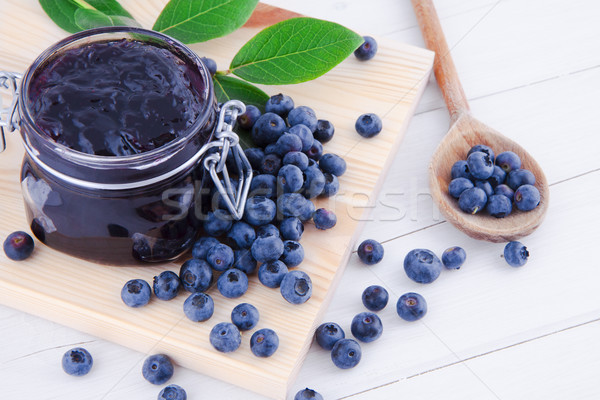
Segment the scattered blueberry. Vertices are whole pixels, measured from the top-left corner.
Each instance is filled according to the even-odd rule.
[[[288,152],[283,158],[283,165],[294,165],[302,171],[306,170],[308,166],[309,160],[307,155],[301,152]]]
[[[328,153],[323,155],[319,161],[319,166],[324,173],[329,173],[337,176],[341,176],[345,173],[346,169],[346,161],[341,157],[332,153]]]
[[[312,296],[312,282],[309,276],[305,272],[296,270],[295,271],[291,271],[284,275],[280,287],[280,291],[285,300],[293,304],[300,304],[305,302]]]
[[[299,191],[303,187],[304,181],[303,173],[299,168],[294,165],[288,164],[283,166],[279,171],[277,179],[279,185],[283,190],[284,193],[291,193]]]
[[[331,352],[331,358],[333,362],[338,368],[345,369],[353,368],[360,362],[362,354],[360,344],[352,339],[343,338],[337,341],[334,345]]]
[[[224,297],[231,298],[237,298],[243,295],[247,291],[249,284],[248,278],[245,273],[238,269],[234,268],[230,268],[222,273],[217,280],[217,286],[219,291]]]
[[[265,112],[271,112],[277,114],[283,118],[286,118],[289,112],[294,108],[294,104],[293,99],[289,96],[280,93],[270,97],[267,101],[265,107]]]
[[[324,173],[325,184],[321,193],[320,196],[325,197],[331,197],[337,194],[339,190],[339,182],[338,177],[334,175],[329,173]]]
[[[296,217],[288,217],[283,219],[281,223],[279,228],[282,238],[286,240],[292,240],[299,241],[301,238],[304,231],[304,224]]]
[[[485,192],[487,198],[489,198],[494,192],[494,190],[492,186],[489,181],[477,180],[475,182],[475,187],[477,187],[481,189]]]
[[[495,194],[490,196],[489,196],[486,208],[489,214],[494,217],[498,218],[502,218],[508,215],[512,212],[512,204],[510,200],[507,196]]]
[[[252,255],[256,261],[263,263],[278,260],[283,253],[284,249],[283,241],[279,237],[273,236],[267,237],[258,237],[255,241],[251,247],[251,251]]]
[[[408,277],[418,283],[430,283],[437,279],[441,272],[442,268],[442,263],[438,257],[431,251],[426,249],[413,249],[405,256],[404,263],[404,268]]]
[[[262,161],[259,170],[261,174],[267,174],[276,176],[282,164],[282,161],[280,157],[277,153],[277,149],[278,149],[276,144],[274,144],[274,153],[269,153],[267,149],[265,149],[265,156]]]
[[[511,151],[507,151],[502,153],[498,154],[495,161],[496,165],[500,166],[507,174],[514,170],[521,169],[521,161],[518,155]]]
[[[377,285],[371,285],[364,290],[362,294],[362,300],[363,304],[368,310],[373,311],[379,311],[386,307],[389,299],[389,295],[386,289],[381,286]]]
[[[219,240],[210,236],[202,237],[195,242],[192,249],[192,254],[193,258],[205,260],[208,252],[213,246],[220,243]]]
[[[469,150],[467,154],[467,159],[470,154],[471,154],[475,152],[482,152],[486,154],[490,157],[491,162],[494,163],[495,159],[495,154],[493,150],[488,146],[481,144],[479,144],[474,146]]]
[[[471,214],[475,214],[479,212],[484,208],[487,201],[487,197],[484,190],[480,188],[474,187],[462,192],[459,198],[459,207],[465,212]]]
[[[262,114],[256,106],[252,105],[246,105],[246,109],[244,113],[240,114],[237,118],[237,126],[247,131],[251,130],[254,125],[258,119]],[[247,157],[248,155],[247,151],[246,153]]]
[[[279,155],[278,154],[278,147],[276,143],[270,143],[264,148],[264,152],[265,156],[271,154]],[[266,166],[267,170],[268,169],[273,167]]]
[[[284,275],[288,273],[288,269],[284,262],[278,260],[274,260],[276,261],[266,262],[261,265],[258,270],[258,278],[261,283],[267,287],[271,288],[275,288],[280,287],[281,282],[283,279]]]
[[[355,124],[355,129],[359,135],[365,138],[371,138],[377,135],[381,132],[382,128],[382,122],[380,118],[375,114],[371,113],[367,113],[360,116],[357,120]]]
[[[441,260],[444,266],[448,269],[459,269],[464,263],[466,259],[466,253],[464,249],[458,246],[454,246],[447,249],[443,252]]]
[[[527,261],[529,256],[529,252],[526,247],[521,242],[515,241],[511,241],[505,246],[504,251],[504,257],[506,261],[510,266],[515,267],[519,267],[525,265]]]
[[[256,196],[250,198],[247,200],[243,219],[251,225],[258,226],[268,224],[274,219],[277,211],[275,203],[269,198],[261,196]]]
[[[516,191],[520,186],[528,184],[529,185],[534,185],[536,181],[535,177],[531,171],[524,169],[517,169],[511,171],[508,175],[506,181],[507,185],[512,189]]]
[[[214,270],[219,271],[224,271],[228,269],[233,265],[234,259],[234,254],[232,249],[228,246],[220,243],[212,247],[209,251],[207,255],[207,261]]]
[[[214,76],[217,70],[217,66],[216,62],[212,59],[207,57],[201,57],[201,60],[208,70],[211,76]]]
[[[372,59],[375,55],[378,49],[378,46],[376,41],[373,37],[369,36],[363,36],[364,41],[354,52],[355,57],[359,60],[366,61]]]
[[[299,211],[299,213],[298,217],[301,221],[305,222],[310,220],[313,218],[316,211],[316,207],[312,201],[306,201],[303,206]]]
[[[321,119],[317,121],[317,127],[314,133],[314,138],[318,140],[322,143],[329,142],[333,137],[335,130],[334,125],[330,121],[326,120],[321,120]]]
[[[540,194],[538,190],[535,186],[529,184],[525,184],[518,187],[514,193],[514,200],[516,205],[519,210],[524,211],[529,211],[535,209],[539,205],[540,199]]]
[[[80,347],[76,347],[67,351],[62,358],[62,367],[65,372],[70,375],[75,376],[81,376],[85,375],[89,372],[93,365],[93,359],[90,353],[85,349]]]
[[[271,224],[265,224],[267,225],[262,225],[257,228],[257,237],[264,238],[272,236],[279,237],[280,237],[280,231],[275,225]]]
[[[171,384],[163,388],[160,392],[158,396],[158,400],[187,400],[187,395],[185,390],[180,386],[175,384]]]
[[[233,324],[237,326],[240,331],[245,331],[250,330],[256,326],[259,320],[260,315],[258,309],[254,306],[248,303],[240,303],[232,310],[231,317]]]
[[[494,190],[494,194],[499,195],[501,195],[506,196],[512,203],[514,196],[514,192],[508,185],[504,184],[499,184],[501,185],[496,186]]]
[[[284,157],[287,153],[292,152],[297,152],[302,151],[302,142],[299,136],[287,132],[280,136],[275,145],[275,153],[281,157]]]
[[[345,339],[345,334],[343,330],[337,323],[331,322],[327,322],[322,324],[316,329],[315,334],[315,338],[320,347],[326,350],[331,350],[336,342],[341,339]]]
[[[153,290],[156,297],[162,300],[170,300],[176,297],[181,287],[181,283],[178,275],[171,271],[163,271],[157,276],[153,277]]]
[[[475,187],[471,180],[463,177],[459,177],[451,180],[448,186],[448,191],[451,196],[458,199],[462,193],[466,190]]]
[[[410,292],[402,295],[398,300],[396,309],[399,316],[403,319],[410,322],[415,321],[422,318],[426,314],[427,310],[427,304],[423,296],[417,293]]]
[[[180,268],[179,277],[182,285],[185,290],[193,293],[198,292],[202,292],[208,289],[212,283],[213,279],[213,273],[210,265],[206,261],[193,258],[184,262]]]
[[[293,125],[289,130],[289,133],[293,134],[299,138],[302,144],[301,151],[306,152],[310,150],[314,143],[314,137],[312,132],[310,128],[303,124]]]
[[[494,170],[494,165],[491,158],[489,154],[477,151],[470,154],[467,158],[467,163],[471,174],[475,179],[484,180],[488,179],[492,174]]]
[[[377,241],[373,239],[365,239],[358,247],[357,253],[360,260],[364,263],[368,265],[373,265],[379,263],[383,258],[384,254],[384,250],[382,245]]]
[[[222,322],[215,325],[212,329],[209,336],[210,342],[215,349],[225,353],[234,351],[238,349],[241,343],[241,335],[239,330],[233,323]]]
[[[279,214],[284,217],[300,217],[304,208],[307,207],[307,203],[313,203],[308,200],[300,193],[285,193],[280,195],[277,199],[277,209]]]
[[[313,220],[317,229],[324,230],[330,229],[335,226],[337,222],[337,218],[333,211],[327,210],[323,208],[319,208],[321,209],[317,209],[313,217]]]
[[[234,262],[233,267],[239,269],[247,275],[252,274],[256,270],[257,266],[257,261],[253,257],[250,250],[246,249],[234,250]]]
[[[209,211],[204,222],[204,229],[207,234],[211,236],[219,236],[227,232],[231,228],[232,224],[232,218],[230,214],[224,210],[218,209],[214,211]]]
[[[258,330],[251,336],[250,343],[250,347],[253,354],[259,357],[270,357],[275,353],[279,346],[279,340],[278,336],[274,330],[266,328]]]
[[[174,370],[173,365],[169,357],[163,354],[157,354],[147,357],[145,360],[142,367],[142,375],[147,381],[153,384],[160,385],[168,381],[172,377]]]
[[[317,126],[317,120],[315,112],[310,108],[306,106],[300,106],[291,110],[288,115],[287,119],[290,126],[302,124],[306,126],[310,129],[311,133],[315,131]]]
[[[285,121],[278,115],[271,112],[267,112],[260,116],[252,127],[251,135],[253,142],[258,146],[263,147],[276,142],[278,138],[282,135],[286,128]]]
[[[460,177],[465,178],[470,180],[472,177],[469,170],[466,160],[460,160],[456,162],[452,165],[451,172],[451,179],[462,178]]]
[[[290,268],[295,267],[301,264],[304,259],[304,250],[302,246],[299,242],[292,240],[286,240],[283,242],[284,246],[284,251],[280,259],[282,261]]]
[[[197,322],[205,321],[211,318],[214,312],[214,302],[211,296],[201,292],[191,293],[185,301],[183,305],[183,310],[186,317],[192,321]]]
[[[276,197],[277,191],[277,180],[276,176],[268,174],[261,174],[253,177],[250,187],[249,194],[249,198],[256,197],[266,197],[272,199]]]
[[[502,184],[505,182],[507,174],[504,170],[497,165],[494,165],[494,170],[488,181],[491,185],[494,188],[500,184]]]
[[[317,392],[311,389],[307,388],[306,388],[299,391],[295,394],[294,400],[323,400],[323,397]]]
[[[359,340],[366,343],[371,342],[379,338],[383,331],[383,326],[379,317],[375,314],[371,312],[363,312],[356,315],[351,322],[351,333]]]
[[[17,231],[8,235],[4,242],[3,246],[6,256],[12,260],[16,261],[20,261],[25,259],[29,257],[32,253],[34,248],[34,242],[31,236],[25,232],[21,231]]]
[[[309,159],[316,160],[314,161],[319,161],[323,154],[323,146],[321,142],[315,139],[312,145],[309,150],[305,152]]]
[[[256,233],[253,227],[245,222],[241,221],[236,221],[238,222],[233,223],[232,228],[228,232],[226,236],[233,240],[239,249],[248,249],[251,245],[255,239]]]
[[[304,181],[302,189],[302,192],[306,198],[310,199],[318,196],[322,193],[326,183],[325,177],[322,171],[317,167],[313,167],[309,166],[304,172]]]
[[[145,280],[139,279],[132,279],[127,282],[123,287],[121,291],[121,299],[127,306],[132,307],[140,307],[146,305],[150,301],[151,293],[151,289],[149,284]]]

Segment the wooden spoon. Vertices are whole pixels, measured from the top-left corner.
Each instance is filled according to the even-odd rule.
[[[429,183],[433,199],[447,220],[471,237],[494,242],[504,242],[518,239],[531,233],[542,223],[548,207],[549,195],[547,179],[539,165],[526,150],[516,143],[474,118],[471,113],[437,15],[432,0],[411,0],[427,47],[435,52],[434,72],[451,116],[451,127],[435,151],[429,166]],[[496,154],[506,151],[513,151],[522,159],[522,168],[530,170],[536,177],[536,186],[541,196],[540,204],[533,211],[521,212],[514,205],[512,214],[503,218],[492,217],[485,211],[472,215],[464,212],[459,208],[457,200],[448,194],[448,185],[451,179],[451,167],[458,160],[465,159],[470,147],[481,143],[492,148]]]

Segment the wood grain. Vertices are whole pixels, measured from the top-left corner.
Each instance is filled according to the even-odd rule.
[[[102,266],[72,258],[39,244],[29,260],[17,264],[0,255],[0,302],[146,353],[166,352],[178,364],[274,398],[284,398],[310,345],[314,329],[326,307],[341,276],[360,229],[363,212],[379,188],[392,157],[401,141],[411,115],[427,80],[434,58],[430,51],[381,40],[378,57],[368,63],[359,62],[352,57],[318,80],[298,85],[281,87],[263,87],[270,94],[284,92],[292,96],[298,105],[312,105],[320,118],[330,119],[336,127],[336,138],[324,148],[345,157],[349,168],[340,181],[341,191],[334,199],[317,201],[317,206],[334,210],[338,216],[338,225],[329,232],[320,232],[308,224],[302,241],[307,257],[299,268],[307,272],[313,280],[313,298],[302,306],[293,306],[284,301],[278,292],[260,285],[255,277],[251,277],[248,293],[241,299],[225,299],[213,288],[209,292],[215,299],[215,315],[208,323],[194,323],[183,317],[182,308],[185,294],[167,303],[155,299],[144,309],[130,309],[123,305],[119,297],[121,286],[129,279],[137,277],[151,281],[153,276],[166,269],[178,271],[181,262],[139,267]],[[44,15],[36,1],[20,2],[14,0],[5,2],[6,23],[0,27],[0,53],[7,56],[0,61],[0,69],[23,71],[43,49],[66,35]],[[230,356],[217,353],[208,342],[208,333],[215,323],[228,320],[232,308],[242,300],[255,304],[261,312],[259,328],[268,327],[278,331],[281,348],[270,359],[258,359],[249,351],[249,338],[253,331],[243,335],[242,347]],[[19,182],[19,168],[23,150],[16,133],[8,138],[8,149],[1,157],[1,178],[5,189],[0,196],[0,217],[3,221],[0,233],[4,238],[9,232],[26,227]],[[197,52],[215,59],[219,65],[225,65],[246,40],[259,31],[255,22],[228,37],[190,46]],[[365,141],[355,134],[353,126],[357,117],[368,110],[383,116],[384,130],[376,139]],[[145,26],[149,26],[166,1],[123,1],[125,7]],[[286,16],[282,10],[277,18]]]

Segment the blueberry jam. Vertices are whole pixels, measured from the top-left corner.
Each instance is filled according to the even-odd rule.
[[[61,54],[47,61],[35,77],[29,89],[30,111],[37,127],[56,142],[79,152],[104,156],[128,156],[155,149],[175,139],[188,129],[200,113],[202,106],[200,92],[205,89],[201,76],[171,51],[152,44],[126,39],[87,44],[66,50]]]

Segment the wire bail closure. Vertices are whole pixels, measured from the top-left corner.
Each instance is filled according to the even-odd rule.
[[[225,203],[229,211],[236,220],[240,220],[242,218],[253,175],[252,168],[239,142],[239,137],[232,131],[238,115],[244,113],[246,107],[241,101],[235,100],[230,100],[224,104],[221,108],[215,134],[217,141],[211,142],[211,147],[219,147],[221,150],[208,155],[204,158],[204,166],[209,172],[214,183]],[[238,180],[237,190],[235,190],[230,181],[230,175],[226,165],[227,158],[230,152],[237,170]]]
[[[2,99],[0,96],[0,153],[6,149],[5,129],[11,132],[19,128],[19,117],[16,111],[18,102],[18,80],[22,78],[22,74],[5,71],[0,71],[0,89],[8,90],[11,97],[11,104],[7,107],[3,107],[2,103]]]

